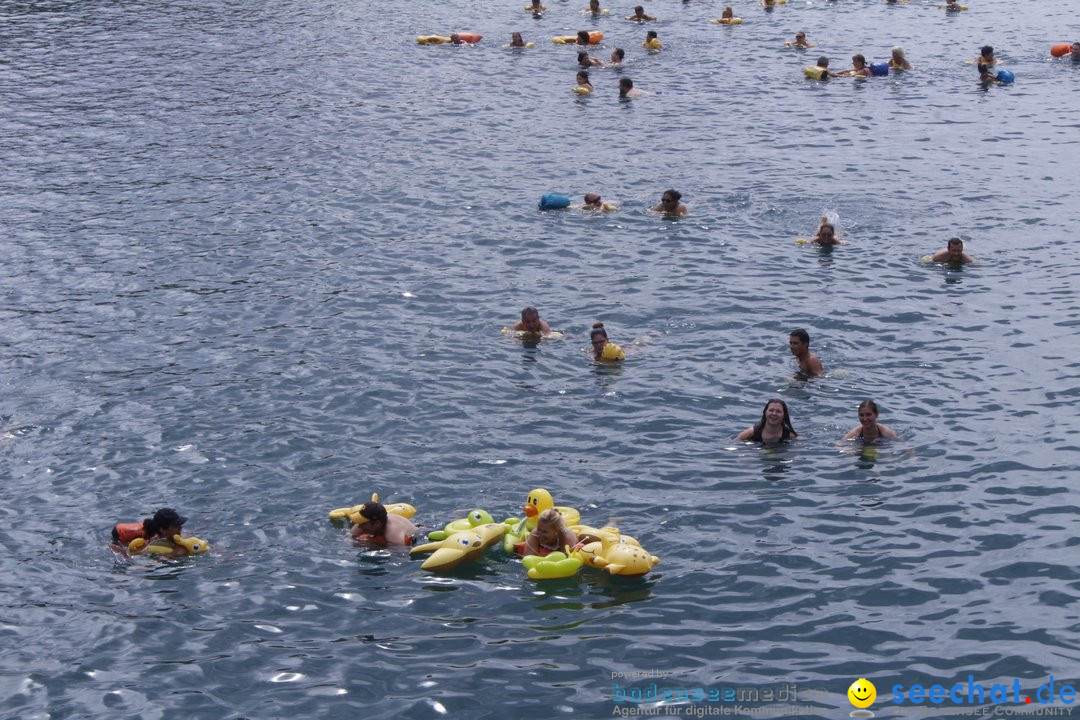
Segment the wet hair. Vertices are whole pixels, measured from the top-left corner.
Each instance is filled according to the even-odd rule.
[[[857,54],[852,57],[853,64],[856,62],[860,63],[865,66],[866,62],[865,57],[861,54]]]
[[[578,81],[584,80],[587,84],[589,81],[589,74],[587,70],[582,69],[578,71],[576,76]]]
[[[600,195],[594,192],[589,192],[584,195],[584,202],[587,204],[600,204],[602,199]]]
[[[577,56],[577,60],[580,66],[587,67],[591,65],[587,51],[579,51]]]
[[[832,231],[832,234],[835,240],[836,235],[836,231],[835,227],[832,223],[828,222],[822,222],[819,226],[817,235],[820,237],[821,230],[824,228],[827,228]]]
[[[651,30],[647,32],[646,38],[647,42],[648,40],[657,39],[658,35],[657,31]]]
[[[869,409],[873,412],[875,416],[879,415],[879,411],[878,407],[874,401],[870,399],[866,399],[859,404],[858,409],[861,410],[865,408]]]
[[[635,14],[643,14],[644,12],[644,7],[641,5],[639,5],[634,7]]]
[[[590,343],[597,336],[601,336],[606,340],[609,338],[604,326],[603,322],[595,322],[590,332]]]
[[[959,245],[962,250],[963,246],[963,240],[958,237],[954,237],[949,239],[947,243],[947,247],[950,247],[954,245]]]
[[[577,39],[578,43],[587,45],[590,44],[590,36],[588,31],[582,30],[577,33]]]
[[[992,57],[994,53],[993,47],[989,45],[985,45],[980,50],[980,55],[983,57]]]
[[[631,78],[627,77],[622,77],[619,82],[620,92],[621,94],[625,94],[629,90],[633,89],[633,82]]]
[[[387,520],[387,511],[384,505],[376,501],[372,501],[364,504],[360,509],[359,514],[370,522],[381,522],[385,528]]]
[[[599,7],[599,0],[590,0],[590,9],[594,7]]]
[[[528,306],[521,311],[521,317],[523,321],[525,319],[526,315],[531,314],[536,314],[539,318],[539,313],[537,309],[532,306]]]
[[[767,401],[763,409],[761,419],[759,423],[754,427],[757,433],[761,432],[765,426],[766,422],[766,413],[770,405],[774,403],[778,403],[782,406],[784,414],[781,423],[782,427],[787,429],[791,436],[797,436],[798,434],[794,429],[791,423],[788,408],[786,404],[782,399],[774,398]]]
[[[798,339],[809,347],[810,343],[810,337],[807,331],[801,328],[797,328],[789,333],[789,337],[794,337]]]
[[[895,58],[906,59],[904,50],[902,46],[894,46],[891,50],[891,55]]]
[[[622,48],[614,48],[613,55],[617,54],[620,60],[625,59],[625,50]]]
[[[828,68],[829,61],[826,56],[820,56],[817,61],[817,66],[824,68]]]
[[[546,526],[554,526],[561,531],[565,529],[564,520],[561,514],[556,510],[552,508],[544,511],[537,517],[537,528],[542,524]]]
[[[662,195],[662,200],[664,196],[665,197],[672,197],[677,203],[681,198],[682,197],[681,193],[673,189],[667,189]]]

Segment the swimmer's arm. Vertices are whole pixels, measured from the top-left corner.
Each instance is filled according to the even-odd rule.
[[[541,332],[546,333],[550,333],[551,331],[549,324],[542,320],[540,322],[541,328]]]
[[[809,375],[820,376],[823,372],[823,367],[822,363],[818,357],[811,355],[806,362],[806,366],[804,369]]]
[[[847,441],[856,439],[859,435],[861,431],[861,425],[858,425],[843,436],[842,440]]]
[[[931,262],[946,262],[948,259],[948,250],[943,250],[934,254],[931,258]]]
[[[974,259],[966,253],[962,253],[962,262],[965,264],[974,263]]]
[[[749,441],[753,437],[754,431],[754,427],[749,427],[743,431],[738,434],[735,439],[738,441]]]
[[[535,540],[534,535],[531,533],[526,539],[522,555],[525,556],[539,555],[539,551],[534,542]]]
[[[884,438],[891,439],[895,439],[898,437],[896,432],[887,426],[879,423],[878,426],[879,434]]]

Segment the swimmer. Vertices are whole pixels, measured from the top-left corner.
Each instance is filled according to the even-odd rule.
[[[590,0],[588,8],[582,11],[582,13],[596,16],[610,14],[610,10],[601,8],[599,0]]]
[[[944,263],[951,265],[959,265],[968,264],[974,262],[973,258],[964,252],[964,244],[961,238],[957,237],[949,238],[946,249],[937,252],[931,258],[931,262]]]
[[[541,14],[547,11],[547,8],[542,5],[540,0],[531,0],[531,4],[523,9],[528,12],[531,12],[537,15]]]
[[[901,46],[894,46],[891,50],[891,57],[888,63],[890,69],[898,70],[900,69],[907,70],[911,70],[912,68],[911,64],[907,61],[904,50]]]
[[[635,88],[632,79],[628,77],[622,77],[619,82],[620,98],[631,98],[649,95],[650,93]]]
[[[828,221],[826,217],[822,217],[819,227],[815,236],[811,241],[815,244],[823,246],[830,246],[842,244],[837,236],[834,224]]]
[[[524,556],[538,555],[543,556],[555,551],[560,551],[578,544],[579,540],[573,532],[566,528],[561,514],[556,509],[547,509],[538,516],[535,529],[528,535],[523,545],[522,552]]]
[[[897,434],[887,426],[877,423],[879,411],[875,401],[867,399],[858,405],[858,418],[860,424],[851,430],[842,439],[846,441],[860,439],[866,442],[871,442],[878,439],[897,439]]]
[[[589,68],[597,66],[603,66],[603,61],[593,57],[584,51],[579,51],[577,57],[579,66],[583,68]]]
[[[362,522],[356,524],[351,528],[350,533],[353,538],[365,540],[381,545],[411,545],[413,541],[413,536],[417,531],[417,527],[408,519],[396,514],[388,514],[385,506],[378,502],[373,501],[364,504],[359,512]]]
[[[589,78],[589,74],[587,70],[579,70],[576,76],[577,88],[583,88],[590,93],[594,90]]]
[[[730,6],[726,6],[722,12],[721,17],[722,21],[724,19],[730,20],[734,18],[733,8],[729,5]]]
[[[601,196],[597,193],[593,192],[589,192],[584,195],[584,202],[579,208],[584,211],[595,211],[610,212],[619,209],[614,205],[603,201]]]
[[[602,322],[597,322],[593,324],[590,334],[590,343],[594,361],[601,361],[618,362],[625,360],[625,353],[619,346],[609,341],[607,333]]]
[[[658,33],[655,31],[648,31],[643,46],[644,47],[652,51],[658,51],[662,49],[662,44],[658,38]]]
[[[838,74],[828,70],[829,60],[826,56],[821,56],[816,60],[816,65],[822,69],[821,79],[825,79],[838,76]]]
[[[815,47],[815,45],[807,41],[805,32],[801,31],[796,33],[794,41],[789,41],[785,42],[785,46],[789,47],[804,48],[810,48]]]
[[[681,193],[673,189],[668,189],[663,193],[660,204],[654,207],[652,211],[661,213],[666,216],[671,217],[680,217],[684,216],[688,213],[688,209],[686,205],[680,203],[681,197]]]
[[[988,65],[981,62],[977,64],[977,68],[979,75],[980,82],[985,86],[992,83],[1001,84],[999,80],[991,73]]]
[[[944,7],[947,12],[957,12],[968,8],[959,4],[958,0],[946,0]]]
[[[971,63],[979,65],[993,66],[999,63],[998,59],[994,56],[994,50],[992,46],[987,45],[982,47],[980,50],[980,55]]]
[[[523,39],[521,32],[512,32],[512,40],[508,47],[515,48],[524,48],[528,46]]]
[[[1080,61],[1080,42],[1073,42],[1070,48],[1069,57],[1075,61]]]
[[[652,21],[656,21],[656,17],[645,14],[643,6],[639,5],[634,8],[634,14],[626,17],[625,19],[639,22]]]
[[[817,356],[810,352],[810,338],[806,329],[798,328],[789,333],[789,349],[791,353],[797,360],[800,374],[809,377],[818,376],[823,373],[823,366],[821,361]]]
[[[583,30],[578,32],[577,31],[575,44],[581,46],[587,46],[591,44],[591,40],[590,35],[588,31]]]
[[[458,33],[452,33],[450,36],[450,40],[451,44],[456,45],[462,45],[463,41]]]
[[[625,57],[625,50],[622,48],[616,48],[612,53],[608,66],[613,67],[622,67]]]
[[[861,54],[857,54],[852,57],[853,66],[851,69],[842,71],[836,74],[839,76],[872,77],[872,72],[866,63],[864,56]]]
[[[157,510],[152,518],[143,521],[144,537],[147,541],[147,545],[133,553],[137,554],[144,553],[151,546],[170,550],[168,556],[175,557],[187,555],[188,551],[184,546],[174,543],[172,539],[173,535],[182,535],[182,525],[187,521],[186,517],[180,515],[171,508],[162,508]]]
[[[797,437],[798,433],[793,429],[790,419],[788,408],[785,402],[779,399],[770,399],[763,410],[761,419],[759,423],[742,431],[736,436],[736,440],[741,441],[759,442],[766,445],[776,445],[788,442],[792,438]]]
[[[551,329],[549,325],[541,319],[538,310],[534,307],[530,306],[525,308],[521,311],[521,320],[509,329],[513,332],[540,333],[551,333]]]

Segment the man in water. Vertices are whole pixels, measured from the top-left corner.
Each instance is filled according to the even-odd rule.
[[[541,319],[537,309],[531,306],[524,308],[521,312],[521,320],[510,328],[512,332],[541,333],[550,333],[551,329],[549,325]]]
[[[800,328],[792,331],[789,336],[789,348],[791,353],[796,359],[799,365],[800,374],[811,377],[820,375],[823,371],[823,367],[819,358],[810,351],[810,338],[806,330]]]
[[[947,248],[938,252],[931,257],[932,262],[946,263],[952,265],[959,265],[968,264],[973,262],[973,258],[965,253],[963,241],[958,237],[954,237],[949,240],[947,244]]]
[[[632,79],[628,77],[622,77],[619,82],[620,98],[630,98],[639,97],[650,94],[635,88]]]

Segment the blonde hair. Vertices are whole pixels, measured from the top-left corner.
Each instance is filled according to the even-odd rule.
[[[891,50],[892,55],[894,58],[905,59],[905,55],[904,50],[902,46],[894,46]]]
[[[542,512],[537,519],[537,528],[541,525],[553,527],[559,530],[560,532],[566,529],[564,523],[562,515],[555,509],[549,509]]]

